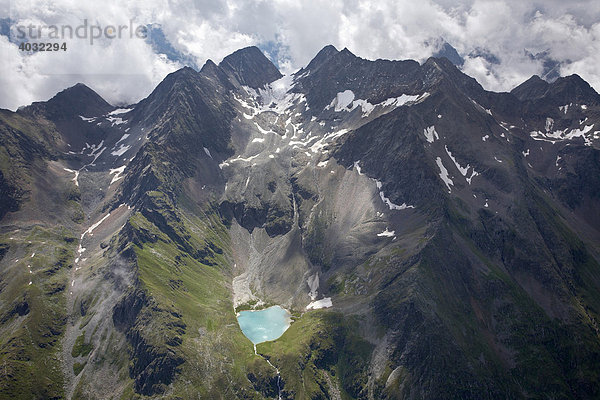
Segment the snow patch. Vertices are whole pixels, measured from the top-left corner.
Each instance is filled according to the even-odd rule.
[[[133,110],[133,108],[120,108],[118,109],[111,111],[113,112],[108,113],[108,115],[114,115],[123,114]]]
[[[545,132],[538,131],[534,131],[530,132],[530,136],[535,140],[544,141],[555,143],[558,141],[571,140],[578,138],[582,138],[586,146],[591,146],[592,142],[587,134],[591,131],[594,125],[587,125],[583,128],[577,128],[569,130],[568,129],[560,130],[556,130],[552,132],[548,130]]]
[[[128,138],[131,135],[129,134],[124,134],[115,144],[115,146],[113,148],[121,142]]]
[[[266,130],[261,127],[257,122],[254,122],[255,125],[259,131],[260,132],[265,135],[271,133],[276,133],[270,130]]]
[[[331,102],[325,109],[326,110],[333,108],[335,112],[339,112],[345,110],[349,108],[348,106],[352,103],[355,97],[354,93],[350,90],[346,90],[342,92],[338,92],[335,98]]]
[[[324,110],[328,110],[333,108],[335,112],[347,111],[349,112],[359,107],[362,109],[362,117],[368,117],[377,107],[387,109],[391,108],[394,109],[409,104],[416,104],[430,95],[426,92],[419,95],[411,95],[403,94],[399,97],[389,98],[377,104],[373,104],[364,99],[355,99],[354,93],[350,90],[346,90],[342,92],[338,92],[336,96]],[[385,110],[388,112],[392,110]]]
[[[306,310],[310,310],[313,309],[313,310],[332,307],[332,301],[330,297],[328,297],[320,300],[314,301],[310,303],[306,306]]]
[[[364,175],[361,170],[360,163],[360,159],[359,161],[355,161],[354,164],[354,169],[355,167],[359,175]]]
[[[362,117],[368,117],[375,108],[375,105],[371,104],[368,100],[359,99],[354,101],[352,106],[352,110],[360,106],[362,110]]]
[[[435,129],[435,126],[431,126],[425,129],[424,130],[424,135],[427,141],[427,142],[432,143],[437,139],[439,140],[439,136]]]
[[[78,188],[79,187],[78,178],[80,170],[79,172],[77,169],[77,171],[66,168],[62,168],[66,171],[69,172],[74,173],[75,176],[74,177],[72,180],[75,184]]]
[[[445,149],[448,155],[455,165],[456,167],[459,171],[465,178],[468,184],[470,185],[472,180],[475,176],[479,175],[479,173],[475,171],[475,169],[468,164],[464,167],[461,166],[446,145]],[[472,171],[471,174],[468,178],[467,176],[468,172],[471,167]]]
[[[86,234],[88,234],[91,236],[93,236],[93,231],[99,226],[110,216],[110,212],[94,224],[89,227],[81,236],[81,239],[82,241]],[[81,246],[80,244],[80,248],[81,250]]]
[[[395,231],[389,231],[387,227],[386,228],[383,232],[382,232],[376,235],[379,237],[391,237],[395,236]]]
[[[111,116],[105,118],[110,122],[111,122],[111,126],[124,124],[128,121],[122,119],[121,117],[109,117]]]
[[[378,105],[380,104],[385,107],[393,106],[396,108],[411,103],[416,103],[421,101],[428,97],[430,93],[424,92],[423,94],[417,95],[410,95],[402,94],[401,96],[394,98],[389,98]]]
[[[481,111],[486,113],[490,115],[492,115],[491,111],[490,109],[486,109],[474,100],[472,99],[470,99],[475,106]]]
[[[240,156],[237,157],[237,158],[229,160],[231,162],[241,161],[244,162],[249,162],[258,157],[260,155],[258,154],[254,155],[247,158],[243,158]],[[219,165],[221,166],[222,164],[229,165],[228,163],[224,162]]]
[[[103,150],[104,139],[98,144],[97,145],[93,144],[91,145],[86,142],[84,147],[80,153],[80,154],[84,154],[85,151],[89,149],[90,151],[89,156],[95,156],[97,151]]]
[[[444,166],[440,157],[436,157],[436,163],[440,169],[440,173],[439,175],[440,177],[446,185],[449,191],[450,194],[451,192],[451,185],[454,186],[453,182],[450,178],[447,170]]]
[[[124,165],[122,166],[114,169],[110,169],[109,171],[109,175],[115,175],[112,179],[110,183],[110,185],[111,185],[116,182],[122,178],[121,173],[122,175],[126,167],[126,165]]]
[[[312,301],[314,301],[317,296],[318,292],[319,284],[319,277],[318,272],[313,275],[308,277],[307,282],[308,285],[310,289],[309,295]]]
[[[251,118],[263,112],[273,112],[277,114],[283,114],[296,103],[306,102],[304,95],[299,93],[290,93],[290,89],[292,88],[294,83],[292,75],[284,75],[283,77],[267,85],[263,88],[259,88],[258,91],[252,88],[245,86],[242,87],[248,94],[258,102],[258,106],[254,107],[237,99],[246,107],[253,111]]]
[[[118,149],[111,152],[112,155],[115,156],[120,156],[127,152],[131,147],[131,146],[123,144],[122,143]]]
[[[407,205],[406,203],[399,205],[392,203],[390,199],[386,197],[384,193],[381,189],[382,188],[382,184],[380,181],[376,180],[376,184],[378,189],[379,189],[379,194],[382,201],[387,205],[390,210],[404,210],[410,208],[414,209],[415,207],[411,205]]]
[[[565,114],[567,114],[569,107],[573,105],[572,104],[571,102],[570,104],[561,106],[559,106],[559,110]]]

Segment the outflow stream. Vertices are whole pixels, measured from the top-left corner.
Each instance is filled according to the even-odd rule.
[[[277,339],[289,328],[291,320],[291,316],[288,311],[279,306],[273,306],[263,310],[257,310],[243,311],[239,312],[237,316],[240,327],[245,336],[252,341],[254,348],[254,353],[264,359],[277,373],[278,399],[281,400],[281,378],[279,370],[265,357],[257,353],[256,344]]]

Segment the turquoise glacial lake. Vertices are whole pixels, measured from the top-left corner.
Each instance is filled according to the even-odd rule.
[[[237,318],[241,329],[245,336],[254,344],[275,340],[277,339],[289,328],[291,320],[289,312],[279,306],[273,306],[266,309],[253,311],[241,311]]]

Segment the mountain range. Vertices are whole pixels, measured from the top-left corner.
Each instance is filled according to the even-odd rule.
[[[82,83],[66,89],[49,100],[11,111],[0,112],[0,397],[18,399],[237,399],[599,399],[600,395],[600,95],[576,74],[547,82],[536,75],[506,94],[486,91],[444,56],[423,62],[360,59],[348,50],[327,46],[305,68],[285,77],[256,46],[238,50],[217,64],[209,60],[199,71],[186,67],[168,75],[148,97],[133,105],[114,107]],[[278,304],[291,312],[292,324],[280,339],[252,346],[238,327],[236,312]],[[309,311],[309,303],[330,298],[332,307]]]

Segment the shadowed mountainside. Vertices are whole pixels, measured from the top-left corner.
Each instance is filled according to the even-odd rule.
[[[217,64],[209,60],[199,72],[187,67],[168,75],[147,98],[127,108],[114,108],[82,83],[16,112],[0,110],[0,366],[0,397],[53,398],[394,399],[598,398],[600,370],[600,96],[576,74],[549,83],[535,76],[508,93],[489,93],[445,58],[431,58],[422,64],[413,61],[365,60],[327,45],[305,68],[285,77],[255,46],[239,50]],[[280,339],[253,347],[237,326],[236,311],[280,303],[292,313],[293,323]],[[333,307],[308,311],[309,303],[329,297]]]

